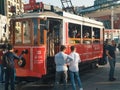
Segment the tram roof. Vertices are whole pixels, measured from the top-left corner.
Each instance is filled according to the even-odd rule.
[[[25,14],[15,16],[15,19],[20,19],[27,18],[25,19],[30,18],[51,18],[64,19],[68,19],[80,21],[86,22],[90,23],[88,22],[97,24],[102,25],[103,25],[103,23],[99,21],[97,21],[94,19],[88,18],[90,17],[85,17],[73,14],[66,12],[58,12],[58,13],[46,11],[47,12],[41,12],[37,13],[39,12],[33,13],[23,13]]]
[[[62,19],[62,16],[59,15],[53,12],[48,12],[50,11],[46,12],[41,12],[37,13],[39,12],[29,13],[25,13],[20,15],[16,15],[15,18],[16,19],[20,19],[23,18],[21,19],[26,18],[43,18],[48,17],[55,18]]]
[[[65,18],[77,20],[88,23],[92,23],[102,25],[104,24],[100,21],[98,21],[93,18],[85,17],[73,14],[65,12],[63,12],[63,15]]]

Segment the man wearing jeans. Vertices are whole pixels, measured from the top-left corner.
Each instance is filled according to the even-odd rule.
[[[57,90],[58,89],[58,85],[59,85],[61,78],[64,82],[64,89],[61,90],[66,90],[67,88],[66,89],[67,79],[67,72],[68,68],[67,67],[67,63],[72,60],[73,60],[72,57],[68,56],[70,55],[65,54],[66,48],[64,45],[61,45],[60,50],[60,52],[55,55],[55,61],[56,67],[56,71],[55,84],[54,90]]]
[[[14,59],[16,59],[20,60],[21,62],[19,63],[21,63],[23,62],[19,59],[21,59],[21,55],[20,57],[15,54],[13,48],[14,47],[10,44],[9,43],[7,47],[8,51],[3,55],[3,66],[5,73],[5,89],[3,90],[9,90],[9,83],[11,87],[11,90],[15,90],[15,81],[14,83],[15,77],[15,70],[14,63]],[[7,57],[9,60],[9,66],[8,66],[7,62],[8,63]]]
[[[79,90],[83,90],[81,81],[79,75],[79,69],[78,65],[80,61],[81,63],[81,61],[80,57],[78,53],[76,53],[76,48],[73,46],[71,46],[71,51],[70,55],[73,59],[74,60],[70,62],[69,67],[70,73],[70,77],[72,85],[72,90],[77,90],[76,87],[75,83],[75,79],[73,78],[76,78],[78,83],[79,89]]]
[[[109,64],[110,66],[109,77],[109,81],[115,81],[117,79],[115,78],[114,77],[115,65],[116,61],[115,52],[116,49],[115,45],[115,41],[113,40],[111,41],[110,39],[108,42],[108,46],[106,48],[106,54],[108,57]]]
[[[0,77],[1,83],[4,83],[4,79],[5,75],[4,77],[5,73],[3,65],[3,55],[8,52],[7,51],[6,47],[7,49],[6,44],[4,44],[0,47],[2,48],[0,51],[0,57],[1,55],[0,59],[1,71]]]

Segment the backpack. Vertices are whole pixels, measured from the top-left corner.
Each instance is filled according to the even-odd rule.
[[[14,67],[13,66],[12,62],[11,61],[10,56],[9,58],[7,54],[4,54],[3,56],[3,60],[2,61],[3,67],[10,68]]]

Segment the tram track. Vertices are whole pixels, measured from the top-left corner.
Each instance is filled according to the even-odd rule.
[[[50,82],[45,82],[44,80],[44,83],[41,79],[33,82],[22,82],[16,85],[17,86],[17,90],[52,90],[54,85],[54,79],[46,80]],[[101,67],[99,68],[98,66],[98,68],[90,69],[85,70],[80,73],[81,79],[84,80],[89,80],[89,78],[93,77],[95,72],[96,76],[99,72],[97,72],[103,68]],[[67,83],[68,87],[70,86],[70,82],[68,78],[68,85]],[[60,87],[64,86],[62,85],[64,84],[60,84]],[[61,90],[63,89],[58,89]]]

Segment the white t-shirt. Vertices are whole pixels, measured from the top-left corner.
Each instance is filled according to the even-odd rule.
[[[72,57],[68,55],[63,52],[60,52],[56,54],[55,57],[56,71],[67,71],[68,69],[66,64],[68,64],[66,63],[73,60],[73,58]]]
[[[81,60],[79,54],[75,52],[71,52],[70,55],[73,59],[74,60],[70,62],[69,66],[69,70],[73,72],[78,72],[79,71],[79,67],[78,66],[79,62],[81,62]]]

